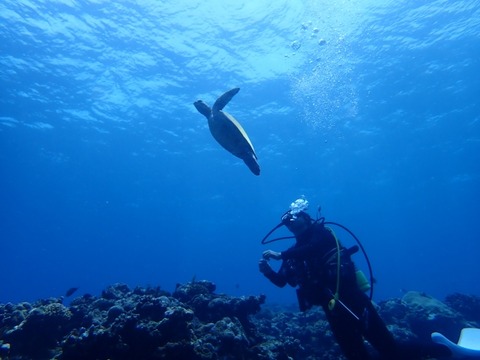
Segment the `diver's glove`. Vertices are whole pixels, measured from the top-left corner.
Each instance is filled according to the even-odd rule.
[[[259,269],[261,273],[267,276],[273,272],[273,270],[267,261],[268,260],[262,259],[259,262]]]

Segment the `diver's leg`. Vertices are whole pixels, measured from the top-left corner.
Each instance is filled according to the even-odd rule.
[[[370,357],[364,342],[360,322],[353,317],[338,305],[331,312],[328,307],[324,307],[325,312],[334,336],[342,351],[346,358],[350,360],[369,360]]]
[[[365,304],[365,308],[362,319],[365,332],[364,331],[365,337],[370,343],[379,353],[384,359],[397,359],[398,355],[397,350],[397,345],[392,334],[390,332],[370,301]]]

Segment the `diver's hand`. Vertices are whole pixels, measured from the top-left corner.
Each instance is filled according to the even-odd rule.
[[[267,250],[263,252],[263,258],[266,260],[272,259],[277,260],[281,260],[281,254],[280,252],[276,252],[271,250]]]
[[[272,272],[273,272],[273,270],[265,259],[260,259],[259,264],[259,269],[262,274],[266,275]]]

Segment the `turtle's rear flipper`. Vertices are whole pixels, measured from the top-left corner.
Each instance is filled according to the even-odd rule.
[[[246,156],[243,159],[245,163],[252,172],[252,173],[256,175],[260,175],[260,167],[256,159],[253,154],[252,155],[251,153]]]
[[[240,88],[235,88],[226,92],[218,98],[213,106],[213,110],[215,111],[219,111],[223,109],[234,96],[239,92]]]

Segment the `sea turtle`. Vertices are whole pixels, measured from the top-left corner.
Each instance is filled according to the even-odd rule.
[[[210,131],[213,136],[221,146],[234,155],[243,160],[252,172],[256,175],[260,175],[260,169],[255,151],[251,142],[246,132],[234,117],[222,110],[233,97],[241,89],[235,88],[226,92],[216,100],[212,108],[211,108],[201,100],[194,102],[196,109],[207,118]]]

